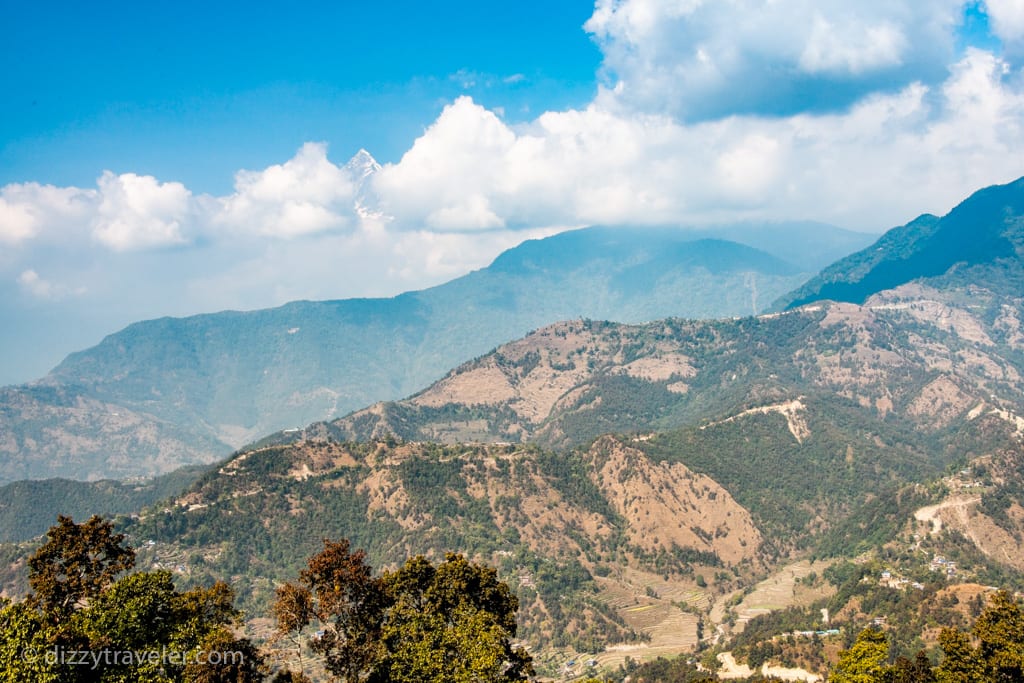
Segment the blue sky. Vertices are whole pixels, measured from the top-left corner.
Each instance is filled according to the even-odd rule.
[[[339,154],[352,154],[365,146],[382,162],[395,161],[453,97],[470,92],[481,104],[503,106],[511,119],[528,117],[531,112],[583,105],[593,96],[600,52],[581,27],[592,7],[589,2],[340,2],[296,3],[283,12],[279,3],[136,2],[86,3],[45,1],[8,4],[2,54],[6,67],[0,76],[7,101],[0,114],[0,184],[30,180],[61,185],[89,185],[103,169],[141,173],[183,182],[195,191],[218,193],[230,191],[233,173],[240,168],[259,168],[289,158],[303,142],[327,140]]]
[[[1024,175],[1024,0],[861,0],[734,0],[598,0],[594,2],[295,3],[6,3],[0,37],[0,82],[5,102],[0,118],[0,385],[38,378],[65,356],[138,319],[277,305],[289,300],[381,296],[435,284],[486,264],[501,250],[528,239],[587,224],[667,225],[811,219],[876,233],[924,212],[943,213],[975,189]],[[380,166],[346,166],[360,148],[368,149]]]

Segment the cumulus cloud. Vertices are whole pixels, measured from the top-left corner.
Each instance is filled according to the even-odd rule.
[[[72,231],[81,226],[82,219],[89,214],[95,203],[97,193],[76,188],[63,188],[35,183],[10,184],[0,189],[0,242],[16,245],[49,232],[52,237],[55,233]]]
[[[994,32],[1004,41],[1016,43],[1024,41],[1024,0],[985,0],[985,4]]]
[[[608,83],[601,96],[604,107],[666,114],[693,122],[736,114],[788,115],[803,111],[826,111],[844,108],[877,89],[895,90],[913,80],[938,83],[954,52],[953,28],[959,20],[963,0],[866,0],[854,4],[844,0],[733,0],[725,3],[700,0],[598,0],[594,14],[584,26],[593,34],[604,54],[604,72]]]
[[[900,27],[887,20],[870,26],[853,20],[846,25],[835,25],[819,13],[815,16],[809,36],[798,61],[799,67],[809,73],[828,73],[858,75],[874,70],[900,66],[909,41]]]
[[[291,160],[256,171],[239,171],[233,193],[224,197],[196,196],[180,182],[164,182],[152,176],[104,171],[94,189],[41,185],[36,183],[10,184],[0,189],[0,243],[19,244],[40,240],[68,245],[68,240],[88,238],[114,252],[148,250],[188,244],[199,238],[210,240],[227,234],[290,239],[352,225],[358,182],[365,182],[365,178],[353,178],[352,169],[337,166],[326,158],[326,144],[306,143]]]
[[[327,145],[322,143],[306,143],[293,158],[283,164],[273,165],[261,171],[240,171],[235,177],[235,193],[220,200],[220,207],[214,218],[215,223],[235,231],[268,236],[289,238],[343,228],[351,222],[356,189],[349,171],[332,163],[327,157]]]
[[[494,113],[475,105],[469,97],[462,97],[445,109],[439,118],[402,158],[399,164],[386,167],[373,182],[383,201],[383,209],[403,222],[413,225],[418,223],[442,230],[458,230],[503,227],[503,220],[495,214],[488,197],[499,182],[504,156],[516,140],[516,136]]]
[[[0,195],[0,241],[11,243],[17,243],[34,236],[37,229],[36,221],[29,208],[23,204],[18,204],[10,202]]]
[[[1024,99],[1007,63],[988,52],[971,49],[952,67],[946,80],[935,88],[914,81],[895,93],[870,95],[842,113],[805,113],[789,117],[736,116],[689,125],[669,116],[607,110],[596,103],[585,109],[546,113],[529,125],[512,127],[466,96],[449,105],[398,164],[385,167],[375,183],[385,205],[405,225],[420,220],[438,231],[559,224],[704,222],[722,219],[810,217],[865,229],[885,229],[927,210],[941,211],[981,185],[1007,181],[1020,174],[1020,151],[1024,146]]]
[[[187,241],[183,231],[183,223],[189,213],[191,193],[183,184],[175,182],[162,183],[152,176],[141,176],[131,173],[116,175],[108,171],[97,180],[100,200],[91,224],[93,236],[97,241],[115,251],[125,251],[182,244]]]
[[[117,175],[107,171],[97,180],[97,188],[57,187],[35,183],[10,184],[0,189],[0,241],[18,244],[36,240],[49,244],[68,246],[89,238],[116,252],[180,244],[186,241],[182,231],[184,221],[191,211],[191,194],[181,183],[162,183],[151,176],[141,176],[131,173]]]

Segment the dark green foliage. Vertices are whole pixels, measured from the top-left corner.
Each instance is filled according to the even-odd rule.
[[[891,683],[935,683],[936,677],[931,662],[923,651],[918,651],[913,659],[901,656],[894,662],[891,678]]]
[[[570,444],[576,444],[587,441],[598,435],[608,433],[623,433],[636,430],[638,425],[655,423],[660,419],[668,415],[671,409],[678,401],[678,395],[668,391],[665,387],[621,374],[611,374],[597,377],[589,389],[577,399],[575,408],[590,405],[587,409],[567,412],[559,421],[559,430],[565,434],[564,441]],[[594,404],[596,398],[600,396],[600,404]]]
[[[842,554],[861,544],[886,540],[893,529],[906,518],[902,515],[922,498],[913,492],[898,493],[898,483],[923,479],[939,473],[938,463],[929,462],[927,451],[909,446],[920,439],[910,440],[886,423],[880,423],[867,430],[854,405],[836,397],[816,396],[805,400],[805,416],[811,435],[801,443],[790,433],[785,417],[775,414],[757,415],[704,428],[667,432],[639,445],[652,459],[680,462],[715,479],[752,513],[760,528],[770,530],[770,537],[792,539],[806,546],[815,530],[810,521],[821,516],[841,523],[822,540],[827,553]],[[894,457],[890,443],[903,443],[901,457]],[[877,538],[861,533],[868,526]]]
[[[1011,594],[1005,591],[999,591],[992,595],[986,607],[975,623],[972,632],[978,644],[974,645],[965,633],[956,629],[944,629],[940,637],[944,657],[937,670],[938,679],[944,683],[956,683],[979,680],[998,682],[1024,681],[1024,612]]]
[[[440,683],[457,680],[503,683],[524,680],[533,673],[530,656],[522,649],[511,646],[515,636],[518,601],[506,585],[498,580],[494,569],[468,562],[462,555],[448,554],[444,562],[436,566],[420,556],[410,559],[399,569],[374,579],[361,551],[351,552],[347,541],[324,542],[324,550],[310,558],[297,583],[280,587],[274,609],[281,634],[297,633],[314,623],[324,627],[309,642],[309,648],[323,657],[326,669],[338,680],[347,682]]]
[[[55,514],[59,513],[75,518],[87,518],[93,515],[108,517],[135,512],[183,491],[208,468],[195,465],[150,480],[133,483],[108,480],[93,482],[82,482],[63,479],[32,480],[16,482],[0,487],[0,542],[20,541],[38,537],[51,525]]]
[[[82,524],[75,524],[70,517],[58,516],[57,524],[48,530],[47,541],[29,559],[29,584],[32,590],[30,603],[38,606],[48,620],[54,623],[61,623],[67,620],[75,610],[96,599],[102,590],[108,587],[118,575],[133,568],[135,560],[134,552],[123,544],[124,535],[115,532],[111,523],[95,516]]]
[[[583,509],[597,514],[614,523],[624,523],[612,508],[603,492],[594,484],[589,475],[589,468],[582,458],[580,450],[560,454],[552,451],[539,451],[536,460],[540,470],[548,479],[555,489],[563,495],[566,501]]]
[[[876,495],[871,493],[852,513],[826,532],[817,545],[818,554],[826,557],[849,556],[881,546],[890,541],[915,510],[932,501],[924,488],[891,485]]]

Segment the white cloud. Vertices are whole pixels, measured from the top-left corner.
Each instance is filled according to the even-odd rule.
[[[460,230],[502,227],[503,222],[494,211],[487,196],[495,187],[504,156],[517,139],[515,135],[495,114],[475,105],[469,97],[461,97],[447,107],[435,123],[418,139],[397,165],[386,166],[373,182],[381,196],[384,210],[406,224],[414,226],[423,225],[442,230]]]
[[[29,207],[23,204],[9,202],[5,197],[0,196],[0,241],[11,243],[18,243],[35,236],[37,229],[37,222]]]
[[[1009,42],[1018,42],[1024,40],[1024,0],[985,0],[986,9],[991,21],[994,32],[1003,40]]]
[[[195,196],[183,184],[130,173],[116,174],[106,170],[98,179],[96,189],[62,188],[34,183],[10,184],[0,189],[0,243],[21,244],[38,240],[67,245],[69,238],[79,239],[88,234],[97,243],[115,252],[140,251],[190,243],[198,237],[215,240],[225,234],[261,237],[292,238],[349,226],[355,211],[356,188],[350,170],[336,166],[326,158],[326,145],[308,142],[287,162],[258,171],[241,171],[236,175],[235,192],[225,197]]]
[[[78,247],[88,236],[113,251],[127,251],[185,243],[183,228],[191,210],[191,193],[180,183],[162,183],[151,176],[141,176],[131,173],[116,175],[107,170],[98,178],[96,190],[73,187],[57,187],[35,183],[11,184],[0,189],[0,240],[17,243],[39,240],[47,244]]]
[[[63,188],[35,183],[5,185],[0,191],[0,242],[16,244],[40,237],[46,233],[65,242],[69,232],[81,226],[83,217],[88,215],[96,199],[96,192],[70,188]]]
[[[865,0],[855,3],[844,0],[735,0],[716,2],[693,0],[599,0],[586,28],[593,34],[604,54],[604,70],[608,83],[599,100],[607,108],[667,114],[692,121],[738,114],[788,115],[807,110],[824,111],[843,108],[878,88],[895,89],[913,80],[939,81],[954,49],[953,29],[959,20],[963,0]]]
[[[236,174],[234,194],[220,200],[220,207],[214,219],[215,223],[237,232],[285,238],[290,238],[342,228],[350,224],[353,213],[352,205],[356,189],[348,172],[327,159],[327,145],[320,143],[306,143],[293,158],[283,164],[273,165],[261,171],[241,171]]]
[[[116,175],[107,171],[98,180],[100,200],[91,224],[93,237],[102,244],[115,251],[126,251],[182,244],[187,241],[183,233],[183,222],[189,213],[191,193],[181,183],[173,182],[162,183],[151,176],[141,176],[131,173]]]
[[[895,93],[870,95],[845,112],[772,118],[740,116],[694,124],[680,123],[667,116],[607,110],[596,104],[585,109],[546,113],[529,125],[513,128],[465,96],[449,106],[397,164],[385,167],[375,185],[386,207],[405,225],[425,224],[440,231],[557,224],[698,222],[735,218],[815,218],[866,230],[890,227],[925,211],[944,211],[976,188],[1018,177],[1024,140],[1024,101],[1018,79],[1008,78],[1008,64],[990,53],[971,49],[950,71],[946,81],[935,88],[912,82]]]
[[[504,221],[491,210],[489,200],[481,194],[475,194],[460,199],[459,201],[436,209],[426,216],[425,222],[428,227],[443,230],[473,230],[505,227]]]
[[[798,61],[799,67],[810,73],[826,72],[857,75],[872,70],[901,65],[907,45],[907,40],[901,29],[891,22],[885,21],[872,25],[865,25],[855,21],[843,26],[837,26],[817,13],[814,20],[810,34]]]
[[[17,279],[17,284],[35,298],[50,300],[60,300],[72,294],[81,295],[85,293],[85,288],[81,287],[72,289],[60,284],[53,283],[43,278],[33,269],[29,269],[22,272]]]

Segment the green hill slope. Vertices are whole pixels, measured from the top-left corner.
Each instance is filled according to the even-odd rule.
[[[149,480],[130,482],[107,480],[84,482],[62,479],[31,480],[19,481],[0,487],[0,543],[22,541],[41,536],[54,524],[58,513],[70,516],[77,520],[84,520],[96,514],[109,518],[134,513],[159,501],[178,495],[199,478],[206,468],[194,466]]]
[[[776,307],[791,308],[822,299],[862,303],[874,294],[919,280],[933,283],[943,277],[963,285],[978,280],[995,284],[997,280],[1011,279],[1005,293],[1019,292],[1024,278],[1019,260],[1024,253],[1024,178],[1005,185],[989,187],[975,193],[942,218],[925,214],[906,225],[889,231],[874,244],[831,265],[799,289],[778,301]]]

